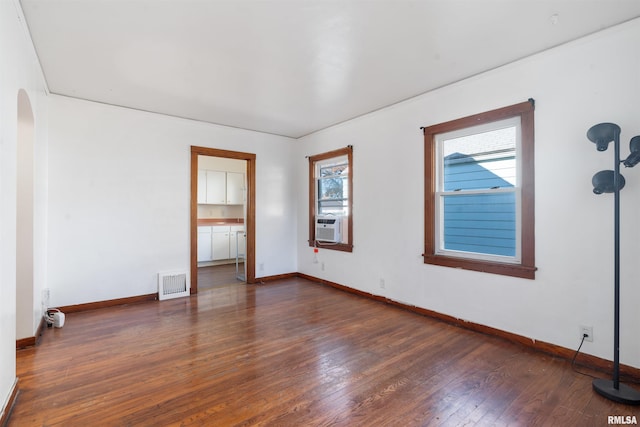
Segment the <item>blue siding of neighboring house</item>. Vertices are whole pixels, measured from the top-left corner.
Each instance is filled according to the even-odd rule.
[[[464,190],[458,193],[444,197],[444,249],[507,256],[515,256],[516,234],[516,208],[515,192],[496,192],[492,194],[464,194]],[[482,163],[476,162],[468,158],[461,163],[459,155],[457,161],[447,165],[445,177],[445,190],[450,191],[458,190],[481,189],[514,187],[511,183],[501,178],[482,166]]]

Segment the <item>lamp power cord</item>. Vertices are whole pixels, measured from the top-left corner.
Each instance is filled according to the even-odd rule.
[[[571,367],[573,371],[579,374],[595,379],[599,378],[598,377],[578,370],[575,365],[575,363],[576,359],[587,336],[586,334],[583,334],[580,344],[573,357],[571,363]]]
[[[575,363],[576,359],[587,336],[586,334],[583,334],[580,344],[573,357],[571,363],[571,367],[573,371],[581,375],[589,377],[593,379],[599,379],[599,377],[581,371],[576,368]],[[630,378],[626,377],[624,380],[625,383],[640,384],[640,381]],[[622,381],[622,374],[621,379]]]

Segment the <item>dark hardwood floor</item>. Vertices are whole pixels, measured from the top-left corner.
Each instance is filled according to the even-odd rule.
[[[237,279],[236,267],[235,263],[231,264],[226,264],[215,266],[198,267],[198,290],[210,289],[216,287],[232,285],[244,283],[244,280]],[[244,264],[240,263],[238,267],[240,273],[244,278]]]
[[[38,346],[18,351],[17,368],[20,392],[8,426],[239,426],[262,425],[287,426],[533,426],[607,426],[607,415],[640,415],[640,408],[612,403],[591,391],[591,379],[571,370],[570,362],[539,353],[494,337],[472,332],[391,306],[300,279],[289,279],[262,285],[242,285],[214,288],[190,297],[68,314],[63,329],[46,329]]]

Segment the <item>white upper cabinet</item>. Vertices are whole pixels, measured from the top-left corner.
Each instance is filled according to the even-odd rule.
[[[240,173],[232,172],[226,172],[226,203],[228,204],[239,205],[244,204],[244,174]]]
[[[208,170],[206,173],[206,199],[208,204],[226,204],[226,173],[221,171],[214,171]]]
[[[229,172],[209,170],[198,170],[198,187],[197,192],[199,204],[236,205],[240,205],[244,204],[244,174],[235,172]]]

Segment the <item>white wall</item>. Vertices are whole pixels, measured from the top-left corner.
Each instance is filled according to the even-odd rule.
[[[590,179],[596,171],[613,168],[613,149],[599,154],[585,135],[590,126],[607,120],[621,125],[623,153],[628,154],[628,140],[640,132],[640,52],[637,43],[640,38],[640,19],[438,90],[303,138],[296,159],[298,177],[307,174],[306,156],[353,144],[354,148],[354,253],[320,250],[319,258],[325,263],[325,272],[313,261],[312,249],[307,246],[308,189],[304,178],[298,182],[298,271],[364,291],[575,350],[579,343],[579,325],[594,326],[594,343],[584,343],[583,351],[611,360],[613,356],[613,206],[612,195],[594,196]],[[536,139],[536,280],[527,280],[423,264],[423,137],[419,128],[528,100],[536,99],[535,125]],[[628,183],[622,194],[622,282],[621,363],[640,368],[640,341],[637,337],[640,320],[640,279],[635,268],[639,258],[640,170],[623,170]],[[379,288],[380,278],[385,280],[385,289]]]
[[[288,273],[296,270],[295,227],[295,186],[290,165],[293,140],[286,138],[115,107],[52,95],[50,104],[49,209],[49,279],[52,306],[69,305],[127,297],[157,292],[157,273],[164,270],[189,269],[190,145],[256,153],[256,263],[265,265],[263,270],[255,269],[258,276]]]
[[[17,0],[0,0],[0,106],[0,316],[0,410],[10,394],[15,381],[15,352],[16,336],[16,238],[17,158],[18,94],[21,88],[27,92],[34,117],[34,190],[33,211],[34,215],[33,244],[33,289],[28,291],[33,295],[33,313],[26,313],[27,331],[33,336],[41,315],[41,290],[45,286],[46,254],[46,168],[47,146],[46,128],[47,120],[46,88],[32,45],[24,24],[24,18]]]

